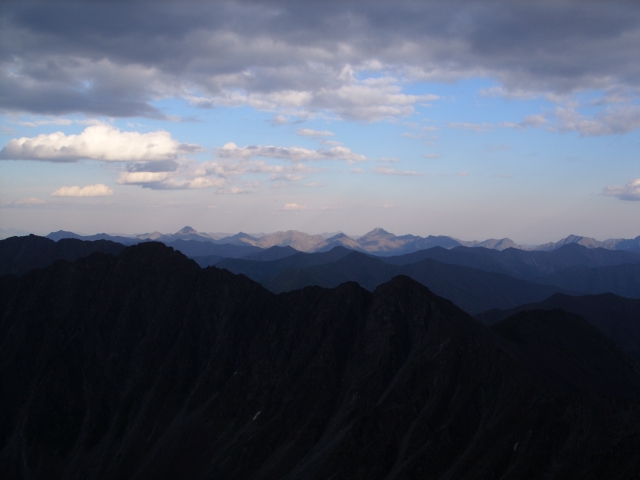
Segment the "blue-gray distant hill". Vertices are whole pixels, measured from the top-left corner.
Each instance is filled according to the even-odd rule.
[[[408,265],[392,265],[384,262],[379,258],[337,247],[329,252],[310,254],[301,253],[279,260],[268,262],[259,262],[241,259],[237,260],[227,259],[216,264],[217,268],[225,268],[235,273],[241,273],[261,283],[268,289],[276,293],[294,290],[313,285],[331,288],[349,281],[354,281],[371,291],[381,284],[398,275],[406,275],[423,284],[439,295],[452,301],[466,311],[474,314],[493,308],[512,308],[525,303],[540,301],[557,292],[566,290],[555,287],[536,284],[504,275],[426,259]]]
[[[444,262],[499,273],[503,273],[520,278],[530,280],[540,279],[549,274],[573,267],[583,267],[588,268],[605,267],[626,264],[640,264],[640,254],[629,251],[618,251],[601,248],[588,248],[573,242],[551,251],[529,251],[511,248],[500,251],[478,247],[457,247],[452,249],[432,248],[405,255],[383,258],[384,262],[396,265],[410,264],[428,258]]]

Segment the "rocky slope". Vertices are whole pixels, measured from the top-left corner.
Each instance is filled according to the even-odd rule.
[[[327,479],[636,478],[640,471],[639,377],[635,368],[599,332],[573,317],[567,323],[576,333],[570,356],[533,354],[522,343],[565,349],[567,341],[544,343],[553,332],[555,322],[543,322],[540,327],[491,332],[453,305],[406,277],[398,277],[370,292],[351,282],[332,290],[314,287],[275,296],[248,278],[215,268],[200,269],[194,262],[158,243],[147,243],[128,248],[118,256],[95,254],[72,263],[60,262],[20,277],[0,277],[0,470],[5,478],[74,479],[148,478]],[[599,371],[593,384],[588,381],[593,364],[583,358],[593,349],[605,358],[604,368],[622,372],[613,376]],[[586,383],[559,382],[577,363],[585,373]]]

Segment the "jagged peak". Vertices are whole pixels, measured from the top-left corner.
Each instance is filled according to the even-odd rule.
[[[198,232],[193,228],[189,226],[186,226],[177,232],[176,231],[176,235],[180,234],[184,235],[189,234],[194,234],[192,233],[198,234]]]

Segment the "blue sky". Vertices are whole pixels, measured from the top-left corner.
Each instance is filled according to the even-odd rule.
[[[186,224],[205,232],[266,232],[295,229],[311,233],[338,231],[358,235],[380,226],[396,234],[449,235],[468,240],[509,237],[520,243],[543,243],[574,233],[603,239],[640,236],[639,97],[640,10],[631,2],[452,2],[345,2],[277,2],[187,3],[182,7],[163,2],[109,3],[8,2],[2,6],[0,132],[0,227],[42,234],[61,229],[85,233],[174,232]]]

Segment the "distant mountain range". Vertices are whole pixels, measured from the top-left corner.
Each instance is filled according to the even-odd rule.
[[[565,293],[574,295],[610,293],[629,298],[640,298],[640,253],[591,248],[572,242],[552,251],[527,251],[510,248],[501,251],[484,248],[459,246],[448,249],[438,246],[403,255],[379,256],[336,245],[330,250],[312,253],[300,252],[288,245],[263,248],[252,245],[176,239],[166,244],[192,258],[202,268],[213,266],[247,276],[276,294],[314,285],[331,288],[353,280],[369,291],[399,275],[405,275],[426,286],[437,294],[453,302],[468,313],[474,315],[493,309],[509,310],[525,304],[540,302],[556,293]],[[119,254],[126,246],[106,239],[86,241],[75,238],[56,241],[31,235],[0,240],[0,274],[22,275],[34,268],[42,268],[60,259],[73,260],[98,252]],[[369,241],[374,241],[376,235],[371,235]]]
[[[634,239],[610,239],[602,241],[587,237],[572,235],[558,241],[535,246],[520,246],[508,238],[479,241],[464,241],[448,236],[432,236],[423,237],[412,235],[397,236],[381,228],[377,228],[359,237],[351,237],[343,233],[311,235],[294,230],[264,234],[253,235],[242,232],[232,235],[199,232],[187,226],[173,234],[163,234],[159,232],[148,233],[131,236],[100,234],[85,236],[62,230],[51,233],[46,237],[56,241],[65,238],[73,238],[85,240],[112,240],[129,246],[143,241],[158,241],[172,246],[190,256],[194,256],[193,250],[188,253],[172,244],[178,241],[198,242],[217,245],[232,245],[265,249],[275,246],[289,246],[301,252],[318,252],[327,251],[337,246],[381,256],[392,256],[406,254],[434,247],[449,249],[457,247],[479,247],[500,251],[511,249],[538,251],[552,251],[569,244],[576,244],[591,248],[640,252],[640,235]],[[221,254],[214,248],[201,247],[199,256],[216,255],[223,257],[232,256]],[[240,258],[237,253],[234,258]],[[180,246],[186,248],[184,244]]]

